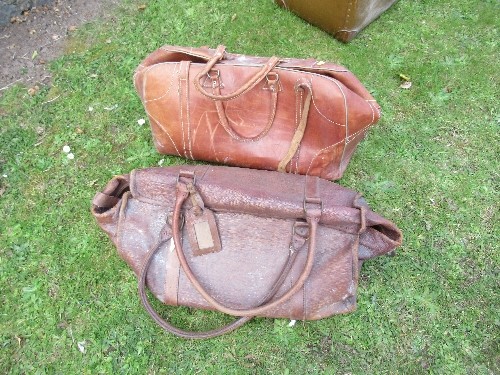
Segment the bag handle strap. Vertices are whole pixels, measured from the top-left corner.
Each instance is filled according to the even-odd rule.
[[[227,133],[234,139],[242,142],[257,141],[263,138],[270,130],[274,122],[277,108],[278,92],[280,91],[281,87],[278,74],[274,73],[268,73],[265,77],[267,81],[267,89],[270,93],[271,97],[271,106],[269,116],[266,125],[260,133],[252,137],[246,137],[238,133],[230,124],[226,114],[223,102],[219,100],[214,101],[220,123]],[[216,95],[220,95],[220,83],[217,83],[218,77],[213,77],[213,93]]]
[[[216,337],[232,331],[246,323],[248,321],[252,319],[252,317],[241,317],[229,324],[220,328],[203,332],[196,332],[184,330],[172,325],[161,317],[150,303],[145,291],[146,280],[146,276],[152,260],[157,252],[164,244],[171,239],[162,239],[150,250],[145,259],[139,275],[138,288],[140,299],[145,309],[157,324],[165,330],[179,337],[190,339],[203,339]]]
[[[304,268],[294,285],[290,289],[277,299],[263,304],[257,307],[248,309],[235,309],[225,306],[219,302],[208,293],[195,276],[189,265],[185,256],[180,237],[180,219],[181,209],[184,203],[194,190],[194,177],[190,182],[184,182],[180,177],[177,186],[176,200],[172,217],[172,233],[176,252],[180,263],[186,275],[195,288],[208,303],[221,312],[231,315],[247,317],[261,314],[276,307],[285,302],[301,289],[309,276],[312,268],[316,251],[316,234],[318,225],[322,210],[321,202],[317,199],[309,201],[304,200],[304,209],[306,218],[309,228],[309,235],[308,254]],[[181,170],[180,175],[183,175]]]
[[[216,50],[212,58],[207,63],[203,69],[197,74],[194,80],[194,84],[197,90],[207,97],[213,100],[221,100],[225,101],[233,99],[249,91],[265,78],[270,71],[278,64],[280,60],[274,56],[269,59],[267,63],[263,65],[261,69],[243,85],[240,88],[229,94],[223,95],[214,94],[207,91],[200,82],[213,68],[217,62],[223,58],[225,50],[225,47],[221,45]]]
[[[138,286],[138,290],[141,302],[146,310],[156,323],[165,330],[179,337],[190,339],[203,339],[216,337],[232,331],[240,327],[254,317],[250,316],[241,317],[229,324],[219,328],[202,332],[197,332],[184,330],[172,325],[161,317],[150,303],[147,297],[145,289],[146,287],[146,276],[153,259],[158,250],[167,242],[172,240],[171,237],[164,235],[165,231],[162,231],[161,237],[157,244],[149,251],[145,258],[139,274]],[[294,250],[298,250],[290,253],[287,261],[273,287],[258,305],[266,303],[273,298],[283,284],[293,265],[300,249],[305,243],[308,233],[299,228],[304,226],[302,222],[296,222],[294,229],[294,237],[291,245]]]

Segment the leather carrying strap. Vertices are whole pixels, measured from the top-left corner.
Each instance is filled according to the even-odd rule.
[[[297,151],[304,135],[307,123],[311,100],[312,100],[312,88],[307,84],[301,84],[297,89],[306,89],[308,92],[303,106],[301,118],[296,130],[292,138],[289,148],[287,152],[278,165],[277,170],[281,172],[285,172],[287,164],[290,162]]]
[[[145,289],[146,287],[146,276],[154,256],[161,247],[168,242],[172,238],[163,234],[158,242],[148,253],[144,261],[139,275],[138,288],[140,299],[144,307],[149,314],[158,325],[167,331],[179,337],[190,339],[203,339],[216,337],[232,331],[240,327],[254,317],[251,316],[241,317],[229,324],[220,328],[202,332],[196,332],[184,330],[174,326],[163,319],[156,311],[150,303],[147,297]],[[261,301],[259,305],[269,302],[275,295],[283,284],[291,269],[300,250],[308,238],[309,233],[300,230],[304,223],[300,222],[295,223],[291,247],[295,250],[290,253],[287,261],[273,287]]]
[[[217,112],[221,125],[232,138],[242,142],[257,141],[263,138],[270,130],[275,118],[277,108],[277,104],[279,88],[279,77],[276,73],[275,79],[269,79],[267,75],[266,77],[268,89],[271,95],[271,109],[267,123],[263,130],[258,135],[251,137],[245,137],[234,130],[229,123],[224,107],[223,102],[219,100],[215,101]],[[220,82],[217,82],[219,77],[213,77],[213,93],[220,96]]]
[[[179,337],[190,339],[205,339],[219,336],[232,331],[246,323],[248,321],[252,319],[252,317],[242,317],[223,327],[205,332],[196,332],[179,329],[166,321],[158,314],[148,300],[145,289],[146,279],[147,272],[154,256],[163,245],[171,239],[166,238],[161,240],[150,250],[145,259],[139,276],[139,296],[144,307],[149,314],[157,324],[167,331]]]
[[[308,254],[304,268],[294,285],[280,297],[272,301],[250,309],[235,309],[222,305],[206,291],[192,271],[185,257],[180,237],[180,217],[182,207],[194,187],[189,186],[180,179],[177,185],[177,194],[172,221],[172,234],[175,246],[175,250],[179,259],[181,266],[191,283],[204,299],[219,311],[230,315],[248,317],[261,314],[278,306],[284,303],[300,290],[309,276],[313,265],[316,249],[316,236],[317,228],[321,214],[321,204],[317,204],[313,208],[304,204],[306,221],[309,226],[309,235]]]
[[[204,68],[197,75],[194,80],[194,84],[197,90],[207,97],[213,100],[224,100],[224,101],[233,99],[249,91],[265,78],[270,71],[281,61],[276,57],[271,57],[266,64],[264,64],[260,70],[243,85],[238,89],[232,93],[224,95],[213,94],[206,91],[200,81],[212,70],[216,63],[223,58],[225,50],[225,46],[219,46],[216,50],[213,56],[207,63]]]

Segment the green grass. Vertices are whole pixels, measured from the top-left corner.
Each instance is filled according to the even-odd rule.
[[[35,374],[114,373],[333,374],[499,374],[499,265],[498,146],[499,114],[498,3],[494,0],[400,1],[347,46],[266,1],[145,1],[146,9],[138,12],[135,1],[121,7],[115,21],[97,22],[82,28],[68,41],[67,54],[52,64],[54,83],[32,97],[23,86],[3,91],[0,100],[0,177],[0,211],[0,372]],[[165,158],[165,165],[185,162],[178,158],[161,156],[155,152],[148,127],[136,124],[145,114],[132,85],[132,73],[142,58],[163,44],[194,46],[225,44],[230,52],[269,56],[310,57],[337,62],[351,69],[370,90],[383,108],[383,118],[358,149],[341,183],[362,192],[375,211],[396,222],[406,239],[397,256],[377,258],[363,265],[357,312],[289,327],[287,320],[255,319],[234,333],[208,341],[186,341],[162,332],[143,310],[136,295],[136,279],[88,212],[92,196],[115,174],[126,173],[134,168],[152,166]],[[198,327],[226,322],[227,318],[214,313],[167,307],[163,310],[181,324]],[[413,85],[409,90],[400,89],[399,73],[410,77]],[[61,147],[69,144],[76,159],[68,160]]]

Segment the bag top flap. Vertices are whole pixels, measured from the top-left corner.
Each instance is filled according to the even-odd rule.
[[[358,193],[334,183],[317,177],[281,173],[270,171],[230,167],[202,165],[192,166],[184,165],[171,167],[139,169],[131,172],[130,179],[130,191],[133,198],[152,204],[168,207],[173,207],[175,201],[177,180],[180,170],[194,172],[196,186],[206,206],[215,211],[247,213],[258,216],[288,219],[304,218],[304,203],[306,197],[313,201],[315,197],[320,199],[322,206],[321,224],[349,233],[360,233],[360,241],[367,249],[362,258],[369,258],[391,251],[402,243],[402,235],[398,228],[391,222],[372,211]]]
[[[278,67],[324,75],[334,79],[342,83],[347,88],[361,97],[365,100],[376,102],[372,96],[354,74],[344,67],[330,62],[320,61],[313,58],[306,59],[288,58],[281,58]],[[172,62],[189,61],[197,63],[205,63],[213,57],[217,50],[206,47],[186,47],[165,45],[155,51],[146,57],[137,68],[134,75],[134,81],[136,88],[140,87],[143,78],[143,74],[147,71],[147,68],[159,63]],[[264,57],[254,56],[224,52],[223,57],[218,63],[222,64],[247,65],[263,65],[269,61],[269,57]]]

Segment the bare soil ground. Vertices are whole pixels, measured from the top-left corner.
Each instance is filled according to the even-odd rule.
[[[115,7],[120,4],[122,0],[54,0],[53,2],[26,12],[22,15],[13,19],[11,23],[0,27],[0,92],[10,86],[17,83],[32,86],[36,84],[50,84],[51,75],[47,68],[47,63],[63,53],[66,40],[68,35],[73,32],[82,24],[100,17],[111,15]]]

